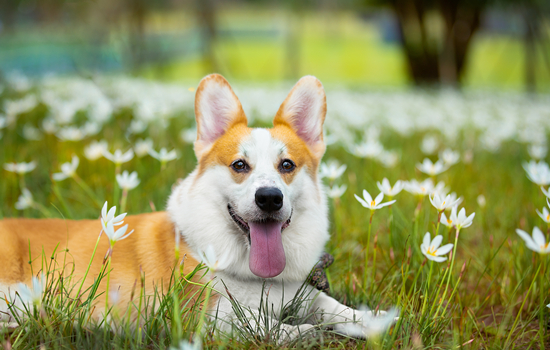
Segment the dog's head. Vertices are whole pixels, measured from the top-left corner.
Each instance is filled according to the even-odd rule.
[[[199,163],[197,169],[175,192],[170,200],[169,211],[183,232],[187,242],[195,249],[205,250],[207,244],[212,244],[219,256],[230,254],[229,270],[238,275],[255,275],[263,278],[284,277],[302,279],[318,258],[327,239],[326,204],[320,183],[317,178],[317,169],[325,148],[323,140],[322,128],[326,112],[326,100],[322,84],[313,76],[304,77],[296,84],[280,107],[273,121],[274,127],[270,129],[250,128],[240,102],[226,80],[220,75],[213,74],[202,79],[196,93],[195,110],[197,125],[197,139],[195,143],[195,152]],[[181,219],[181,215],[193,215],[194,218]]]

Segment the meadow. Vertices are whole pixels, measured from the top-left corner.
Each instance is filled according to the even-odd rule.
[[[330,204],[331,240],[326,249],[336,260],[326,271],[331,287],[331,295],[350,306],[384,310],[398,308],[399,320],[365,340],[345,337],[321,328],[287,346],[300,348],[389,349],[538,349],[550,346],[550,281],[548,273],[549,207],[547,196],[550,174],[547,151],[550,110],[550,96],[476,90],[389,90],[350,89],[327,86],[328,113],[325,124],[327,148],[322,169]],[[14,73],[0,84],[0,163],[3,167],[0,185],[0,217],[50,217],[72,219],[99,218],[104,201],[129,214],[163,210],[172,185],[192,171],[197,163],[191,146],[195,136],[193,106],[195,83],[171,84],[120,77],[69,78],[47,77],[36,81]],[[117,332],[87,319],[93,303],[106,298],[91,291],[83,301],[69,297],[78,285],[44,257],[44,271],[36,271],[35,306],[21,312],[27,316],[14,319],[10,327],[0,327],[3,348],[56,348],[280,348],[273,337],[260,336],[236,324],[234,338],[218,335],[201,311],[188,304],[184,309],[177,307],[177,296],[186,290],[186,279],[175,278],[173,288],[163,297],[154,298],[157,305],[143,305],[145,325],[137,330],[123,320]],[[233,84],[252,125],[266,128],[292,85]],[[403,191],[381,201],[396,200],[391,206],[370,210],[355,197],[365,199],[368,207],[379,193],[384,177],[394,186],[401,179]],[[125,171],[136,172],[139,179],[120,184],[115,177]],[[515,232],[518,228],[530,234],[537,227],[543,231],[532,242]],[[438,199],[459,201],[457,210],[444,209]],[[441,234],[441,246],[424,239],[428,231],[431,238]],[[119,149],[128,159],[110,160]],[[193,273],[204,273],[204,266]],[[373,197],[364,196],[363,189]]]

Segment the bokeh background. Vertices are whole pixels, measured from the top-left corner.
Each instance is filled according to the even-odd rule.
[[[65,74],[86,76],[96,74],[125,74],[157,80],[194,82],[210,72],[219,72],[232,81],[270,82],[289,81],[306,74],[314,74],[326,84],[383,86],[428,85],[440,84],[457,86],[536,91],[547,91],[550,87],[550,42],[548,16],[550,12],[550,2],[543,0],[347,0],[340,1],[318,0],[275,1],[271,0],[78,0],[1,0],[0,5],[0,70],[3,75],[19,72],[31,77],[52,74]]]

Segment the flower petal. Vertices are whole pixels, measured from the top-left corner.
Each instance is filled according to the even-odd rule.
[[[442,235],[435,236],[431,243],[430,246],[434,247],[437,251],[437,249],[441,244],[443,238]]]
[[[365,201],[370,204],[372,202],[372,198],[369,192],[364,189],[363,192],[363,196]]]
[[[452,249],[454,245],[451,243],[450,243],[443,246],[438,249],[437,250],[436,254],[439,255],[444,255],[450,252]]]
[[[536,245],[541,247],[546,245],[546,242],[545,237],[541,230],[537,227],[534,227],[532,235],[533,236],[533,240]]]
[[[370,208],[370,203],[368,204],[360,197],[355,194],[354,195],[355,197],[362,205],[363,206],[367,208]]]
[[[536,245],[531,236],[526,232],[520,229],[516,229],[516,233],[524,240],[529,248],[529,249],[533,250],[532,246],[533,247],[536,247]],[[535,251],[537,251],[536,249]]]

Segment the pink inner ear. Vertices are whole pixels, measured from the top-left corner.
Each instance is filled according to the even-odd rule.
[[[232,120],[238,113],[239,104],[232,92],[229,88],[215,84],[211,84],[206,87],[199,106],[201,114],[199,132],[199,139],[209,143],[213,142],[225,133]]]
[[[213,99],[210,103],[210,111],[212,115],[212,120],[209,121],[207,130],[205,130],[204,137],[206,142],[213,142],[222,135],[225,131],[228,125],[229,118],[223,113],[227,111],[219,100]]]
[[[302,139],[308,143],[315,143],[320,139],[321,133],[319,126],[320,121],[322,117],[321,115],[320,106],[321,101],[312,94],[313,93],[303,92],[298,92],[298,95],[295,101],[294,100],[287,110],[291,117],[291,123],[296,132]]]

